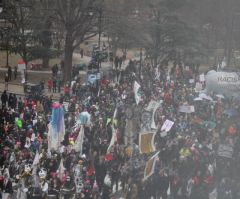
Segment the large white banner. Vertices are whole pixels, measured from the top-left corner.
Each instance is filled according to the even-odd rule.
[[[234,96],[235,97],[239,97],[240,95],[240,76],[238,73],[234,72],[217,72],[213,70],[211,71],[209,71],[206,76],[206,91],[209,92],[214,92],[217,94],[223,94],[230,98],[230,97]]]
[[[141,88],[140,84],[138,84],[135,80],[134,85],[134,92],[136,104],[138,105],[141,100],[141,96],[140,89]]]

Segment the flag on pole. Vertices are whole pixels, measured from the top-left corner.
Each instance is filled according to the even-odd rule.
[[[60,148],[61,144],[61,143],[64,139],[65,130],[64,115],[64,110],[62,105],[58,103],[54,103],[52,106],[52,113],[51,122],[49,123],[48,138],[48,151],[50,151],[52,149],[57,150]]]
[[[135,80],[134,85],[134,92],[136,104],[138,105],[141,100],[141,93],[140,89],[141,87]]]
[[[112,136],[109,146],[108,145],[107,153],[109,153],[111,149],[115,142],[117,142],[117,129],[112,128],[112,133],[113,131]]]
[[[60,181],[63,177],[65,172],[65,168],[63,164],[63,159],[61,159],[59,167],[57,171],[58,175],[60,179]]]
[[[156,150],[154,144],[154,140],[156,133],[157,132],[144,132],[146,133],[141,133],[139,136],[139,149],[141,154],[154,152]]]
[[[154,173],[156,161],[158,160],[158,156],[159,152],[158,152],[154,155],[147,161],[144,172],[144,176],[143,180],[147,180],[147,178],[148,178]]]
[[[40,156],[38,151],[37,151],[34,158],[32,165],[32,168],[37,165],[39,164],[40,160]]]
[[[114,128],[117,127],[113,125],[117,125],[116,117],[117,115],[117,109],[116,107],[113,115],[113,119],[111,120],[110,118],[110,121],[114,121],[112,123],[111,129],[112,127],[112,136],[109,146],[107,150],[107,153],[109,153],[111,149],[111,147],[115,144],[113,143],[117,142],[117,129]]]
[[[82,155],[82,150],[84,135],[84,127],[81,125],[79,133],[75,142],[72,148],[73,149],[77,152],[80,152],[80,155]]]

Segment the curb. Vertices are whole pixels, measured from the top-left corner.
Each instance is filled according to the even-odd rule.
[[[13,85],[22,86],[22,83],[8,83],[8,85]],[[0,84],[5,84],[5,82],[1,81],[0,80]]]

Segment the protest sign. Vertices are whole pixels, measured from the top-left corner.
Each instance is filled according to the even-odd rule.
[[[205,82],[205,75],[203,74],[202,73],[199,77],[200,82]]]
[[[167,136],[167,132],[165,131],[163,132],[161,132],[160,135],[162,137],[166,137]]]
[[[141,94],[140,89],[141,87],[135,80],[134,85],[134,92],[136,104],[138,105],[141,100]]]
[[[93,84],[95,83],[97,79],[97,75],[95,74],[89,74],[87,78],[88,83]]]
[[[99,80],[101,79],[101,73],[97,73],[96,77],[98,81]]]
[[[159,152],[158,152],[154,155],[147,161],[144,172],[144,176],[143,180],[146,180],[154,173],[156,161],[158,160],[158,156]]]
[[[152,112],[146,111],[145,110],[142,114],[141,119],[141,130],[143,130],[147,131],[151,130],[152,116]]]
[[[179,112],[186,113],[191,113],[195,112],[195,110],[194,106],[184,105],[183,105],[179,107]]]
[[[233,147],[229,145],[224,144],[220,144],[218,148],[218,155],[222,157],[231,158],[232,158],[233,152]]]
[[[202,91],[202,84],[198,82],[197,82],[195,86],[195,91],[198,92]]]
[[[24,70],[26,70],[26,65],[24,61],[23,60],[19,60],[18,63],[18,69],[19,71]]]
[[[157,101],[151,100],[149,104],[145,109],[146,110],[152,113],[151,122],[150,128],[155,129],[157,129],[155,121],[155,115],[156,111],[160,105],[161,103]]]
[[[65,111],[68,112],[69,102],[63,102],[63,106]]]
[[[35,126],[37,123],[37,119],[35,119],[31,122],[33,122],[33,126]]]
[[[139,149],[141,154],[154,152],[156,150],[154,144],[154,140],[156,133],[157,132],[146,132],[139,134]]]
[[[157,127],[155,121],[156,115],[155,117],[156,113],[156,112],[160,105],[160,102],[154,105],[156,106],[153,108],[152,114],[151,127],[153,129],[157,129]]]
[[[161,131],[165,131],[166,132],[170,131],[172,127],[174,124],[174,122],[167,119],[164,123],[161,129]]]
[[[152,110],[156,108],[155,107],[159,105],[159,102],[155,101],[156,100],[151,100],[148,105],[145,109],[147,111],[154,111]]]
[[[193,79],[189,79],[189,83],[192,84],[196,81]]]

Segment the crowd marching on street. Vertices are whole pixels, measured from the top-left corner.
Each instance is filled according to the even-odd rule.
[[[216,199],[240,199],[240,175],[238,171],[240,167],[240,103],[239,99],[231,98],[220,93],[201,93],[205,86],[204,74],[199,73],[198,66],[181,63],[174,63],[171,67],[163,64],[153,67],[146,61],[139,68],[139,62],[130,60],[126,69],[121,69],[122,63],[122,58],[116,58],[114,71],[118,81],[106,72],[99,81],[84,84],[78,73],[64,88],[64,92],[57,103],[49,96],[41,96],[37,98],[30,98],[17,96],[4,91],[1,96],[0,123],[0,190],[2,199],[15,198],[21,199],[32,198],[53,198],[58,199],[63,198],[106,199],[115,198],[138,199]],[[53,77],[47,84],[49,91],[60,92],[58,70],[55,66],[53,70]],[[147,136],[154,135],[151,139],[140,139],[143,135]]]

